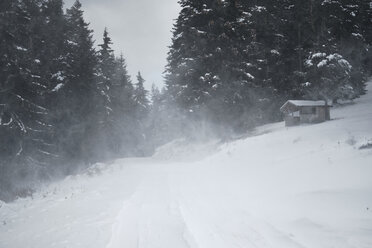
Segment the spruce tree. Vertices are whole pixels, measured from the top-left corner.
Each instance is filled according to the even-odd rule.
[[[137,117],[138,115],[139,120],[144,119],[148,111],[149,107],[149,101],[147,97],[148,93],[148,92],[144,87],[144,83],[145,81],[142,76],[140,72],[138,72],[137,77],[137,83],[135,84],[134,95],[134,101],[136,105]]]
[[[306,98],[324,99],[336,101],[340,99],[345,100],[350,100],[359,96],[364,93],[364,86],[365,79],[363,67],[363,58],[367,49],[362,35],[361,26],[362,23],[359,17],[358,9],[359,5],[354,1],[337,1],[317,3],[312,5],[313,13],[308,14],[314,37],[316,37],[308,47],[306,53],[307,58],[304,64],[306,81],[301,85]]]
[[[121,54],[120,57],[116,58],[115,63],[115,71],[113,77],[113,82],[111,94],[112,102],[112,106],[115,114],[123,118],[130,117],[131,119],[134,115],[134,109],[136,104],[134,98],[134,88],[127,70],[127,66],[123,54]]]
[[[262,82],[257,78],[260,68],[250,61],[258,61],[263,57],[254,53],[259,50],[254,41],[251,24],[251,14],[245,11],[246,6],[239,1],[189,1],[181,1],[182,9],[175,25],[173,35],[173,41],[168,58],[168,65],[166,69],[166,79],[167,89],[187,114],[199,120],[205,118],[220,124],[226,123],[232,127],[241,128],[248,125],[242,117],[245,113],[252,112],[259,98],[259,86]]]
[[[0,92],[0,139],[2,144],[0,153],[1,159],[0,165],[4,178],[16,180],[20,179],[29,180],[41,176],[47,176],[47,165],[55,159],[50,142],[52,135],[51,125],[47,117],[50,112],[46,106],[45,97],[47,90],[47,82],[43,79],[40,67],[40,59],[41,51],[38,46],[42,41],[41,27],[43,26],[43,20],[40,16],[40,2],[18,1],[6,1],[2,7],[0,29],[3,41],[0,49],[2,59],[0,77],[2,82]],[[11,182],[4,180],[7,184]]]
[[[98,140],[101,140],[102,150],[106,151],[105,157],[117,157],[124,156],[132,153],[134,145],[130,143],[136,143],[136,139],[133,138],[133,133],[135,133],[135,113],[134,90],[132,85],[126,68],[126,64],[123,55],[116,59],[115,59],[113,51],[111,48],[112,42],[106,29],[105,30],[103,36],[103,42],[100,46],[99,55],[98,86],[103,100],[102,104],[104,112],[101,115],[100,128],[97,132],[103,137]]]
[[[106,27],[103,34],[103,43],[99,45],[100,47],[99,53],[98,80],[98,88],[103,98],[104,102],[102,103],[104,107],[104,112],[102,117],[104,121],[110,118],[110,114],[114,111],[112,110],[110,93],[112,90],[113,78],[115,71],[115,59],[113,51],[111,48],[112,43],[111,39],[108,34]]]
[[[110,93],[112,113],[113,123],[112,129],[110,131],[110,147],[115,156],[119,157],[122,156],[126,156],[130,154],[134,154],[136,149],[136,130],[137,124],[135,120],[135,112],[134,89],[127,71],[126,64],[124,57],[122,55],[115,59],[115,70]]]
[[[368,0],[361,1],[359,5],[359,14],[361,18],[361,26],[362,34],[365,40],[367,50],[365,55],[363,59],[363,63],[364,69],[368,76],[372,76],[372,28],[371,30],[372,22],[372,1]]]
[[[134,86],[133,98],[134,104],[134,122],[135,124],[133,132],[134,134],[132,141],[133,146],[136,151],[136,154],[143,156],[144,154],[144,150],[140,148],[143,147],[147,141],[148,137],[146,128],[148,124],[147,123],[147,119],[149,112],[149,108],[148,91],[144,87],[144,83],[145,81],[142,76],[140,72],[138,72],[137,77],[137,82]]]
[[[56,123],[58,130],[61,130],[58,135],[59,145],[63,157],[68,158],[73,161],[88,161],[95,158],[94,151],[94,135],[97,128],[98,118],[96,114],[100,99],[97,88],[95,74],[96,76],[97,61],[96,52],[93,47],[92,32],[83,17],[83,12],[81,8],[81,3],[77,0],[71,8],[67,9],[66,17],[67,25],[66,33],[67,41],[67,55],[64,62],[67,64],[65,82],[58,95],[58,103],[56,117]]]

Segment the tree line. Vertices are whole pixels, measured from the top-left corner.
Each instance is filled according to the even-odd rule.
[[[354,99],[365,93],[365,82],[372,72],[372,3],[368,0],[260,0],[180,0],[181,10],[173,28],[173,35],[165,71],[165,87],[161,90],[153,86],[151,94],[144,87],[144,80],[140,72],[133,83],[127,71],[124,55],[115,56],[108,31],[104,29],[102,39],[96,47],[92,38],[92,31],[84,18],[81,4],[78,0],[64,12],[63,0],[5,0],[0,2],[0,199],[8,200],[15,196],[29,195],[33,183],[73,173],[94,163],[129,156],[150,156],[158,146],[177,138],[198,139],[212,136],[224,139],[230,139],[260,124],[281,120],[279,108],[288,99],[305,99],[342,101]]]
[[[189,117],[197,120],[206,119],[239,132],[255,125],[281,119],[278,109],[288,99],[330,100],[337,101],[355,99],[364,93],[366,79],[372,73],[372,2],[368,0],[263,0],[259,1],[255,0],[180,0],[181,10],[173,30],[173,38],[169,53],[166,71],[166,82],[168,91],[172,98]]]
[[[0,159],[0,197],[6,198],[5,194],[27,194],[25,185],[31,181],[48,179],[58,172],[62,175],[72,173],[79,167],[83,167],[95,162],[125,156],[143,156],[145,152],[141,147],[146,138],[143,123],[149,107],[147,92],[143,86],[144,80],[139,72],[136,83],[132,83],[127,71],[124,56],[115,57],[111,48],[112,42],[106,29],[101,43],[96,50],[92,37],[92,31],[84,18],[81,4],[78,0],[64,12],[62,0],[4,0],[0,4]]]

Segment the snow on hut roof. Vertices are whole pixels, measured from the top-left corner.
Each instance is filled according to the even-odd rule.
[[[322,100],[318,101],[304,100],[289,100],[286,102],[289,102],[297,106],[325,106],[326,104],[326,102]]]
[[[326,104],[329,106],[333,106],[332,105],[331,103],[325,103],[327,102],[323,100],[316,101],[308,100],[288,100],[280,109],[282,112],[284,109],[289,104],[291,104],[298,107],[313,107],[322,106],[326,106]]]

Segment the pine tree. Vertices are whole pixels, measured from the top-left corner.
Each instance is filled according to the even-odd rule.
[[[2,175],[2,180],[0,180],[0,192],[6,192],[11,186],[11,182],[7,179],[11,177],[15,170],[20,169],[15,167],[14,158],[19,157],[23,141],[26,131],[23,121],[19,116],[21,104],[17,99],[16,93],[16,86],[24,82],[21,73],[22,67],[20,63],[25,55],[27,47],[21,47],[20,37],[27,28],[26,16],[18,1],[2,1],[0,4],[0,54],[0,106],[0,154],[1,158],[0,163],[0,175]],[[7,197],[1,194],[1,198]]]
[[[66,30],[67,26],[63,10],[63,0],[48,0],[42,5],[41,14],[44,20],[42,31],[43,39],[42,52],[40,56],[40,63],[42,66],[41,70],[46,82],[48,82],[47,86],[50,93],[48,96],[49,105],[55,105],[53,101],[59,89],[65,86],[66,71],[67,43]]]
[[[304,86],[306,93],[305,97],[309,99],[320,100],[318,99],[331,100],[337,103],[337,100],[348,100],[356,98],[356,94],[351,84],[350,85],[352,67],[350,63],[346,60],[341,55],[336,53],[332,54],[320,53],[312,54],[307,61],[307,77],[308,82],[304,84]]]
[[[139,120],[144,119],[148,111],[149,107],[149,101],[147,97],[148,93],[148,92],[144,87],[144,83],[145,81],[142,76],[140,72],[138,72],[137,77],[137,83],[135,84],[134,95],[134,99],[136,106],[136,110]]]
[[[368,0],[361,1],[359,5],[359,9],[361,21],[361,26],[362,34],[365,40],[367,50],[365,55],[363,59],[363,63],[364,69],[368,76],[372,76],[372,31],[371,27],[372,23],[372,1]]]
[[[149,138],[151,141],[151,145],[153,145],[152,150],[159,145],[162,145],[164,141],[169,139],[168,135],[169,135],[171,131],[169,126],[172,118],[168,118],[170,113],[166,102],[165,100],[166,96],[165,92],[161,93],[158,87],[154,83],[151,88],[151,102],[150,109],[148,117],[148,124],[147,129],[149,134]]]
[[[149,155],[158,147],[176,139],[187,137],[188,134],[195,135],[188,132],[189,126],[188,127],[189,122],[185,119],[185,115],[182,114],[182,109],[175,105],[173,100],[171,96],[169,95],[167,90],[163,88],[161,91],[154,85],[152,85],[151,94],[151,101],[150,110],[147,118],[146,119],[146,134],[150,142],[145,142],[143,146],[148,152]]]
[[[137,147],[137,139],[136,135],[137,125],[135,118],[135,111],[134,90],[131,80],[126,68],[126,63],[122,54],[121,56],[115,59],[115,69],[110,94],[112,111],[113,125],[109,131],[110,143],[110,148],[116,157],[125,156],[132,154],[135,154]]]
[[[110,46],[112,42],[106,29],[105,29],[103,37],[103,44],[99,45],[101,48],[99,52],[99,64],[98,83],[99,89],[103,98],[102,106],[106,109],[101,117],[101,127],[98,131],[102,137],[100,142],[103,146],[101,150],[107,151],[106,157],[117,157],[124,156],[131,153],[135,145],[131,145],[132,141],[135,144],[137,139],[133,139],[134,128],[136,125],[134,111],[135,103],[133,98],[134,90],[132,85],[126,68],[126,64],[123,55],[116,59],[115,59],[113,51]]]
[[[55,121],[58,130],[60,130],[58,137],[60,150],[64,157],[70,160],[81,161],[88,161],[95,158],[94,153],[94,135],[97,128],[98,118],[96,114],[100,99],[96,84],[96,77],[97,59],[95,50],[93,47],[92,32],[83,17],[83,12],[81,9],[81,3],[77,0],[71,8],[67,10],[66,16],[67,26],[66,37],[68,38],[67,43],[65,63],[67,64],[65,82],[63,87],[59,91],[56,109],[56,117]]]
[[[146,126],[147,128],[147,119],[149,112],[149,101],[147,97],[148,91],[144,87],[144,83],[145,81],[142,76],[140,72],[138,72],[137,77],[137,82],[135,85],[133,95],[134,106],[133,111],[134,121],[132,141],[132,146],[135,151],[135,154],[142,156],[144,155],[144,150],[142,149],[146,142],[148,138],[147,131]]]
[[[261,61],[263,56],[256,52],[261,50],[255,41],[255,31],[251,24],[251,14],[247,11],[243,1],[189,1],[181,1],[182,9],[175,25],[173,35],[173,42],[169,54],[166,78],[167,88],[178,104],[188,112],[190,116],[194,116],[198,119],[206,118],[220,124],[227,123],[233,127],[241,128],[249,125],[243,115],[251,111],[252,120],[258,116],[252,112],[259,97],[261,81],[259,80],[260,66],[253,62]]]
[[[134,87],[131,81],[131,79],[128,73],[127,68],[126,62],[122,54],[116,61],[116,70],[114,76],[113,93],[112,91],[114,106],[117,110],[118,113],[122,111],[123,115],[125,113],[128,115],[133,113],[135,104],[134,97]]]
[[[152,107],[155,106],[159,106],[160,101],[161,103],[162,96],[158,87],[154,84],[152,84],[151,89],[151,103]]]
[[[6,1],[2,9],[0,29],[5,41],[1,47],[2,67],[0,74],[2,82],[0,92],[0,143],[4,142],[0,151],[1,161],[0,166],[6,181],[18,177],[29,180],[39,176],[46,176],[48,162],[52,162],[55,156],[52,152],[50,141],[52,136],[51,126],[47,117],[50,112],[46,107],[45,96],[47,89],[47,83],[42,77],[39,57],[41,52],[38,46],[42,41],[42,37],[40,29],[43,25],[43,20],[40,16],[39,2],[19,1]]]
[[[111,48],[112,43],[111,39],[108,35],[107,29],[105,28],[103,36],[103,43],[99,45],[101,48],[99,51],[99,58],[98,87],[100,92],[103,97],[104,103],[103,101],[104,109],[103,121],[108,118],[110,118],[110,114],[112,113],[111,99],[110,95],[110,91],[112,91],[113,78],[115,71],[116,67],[115,62],[115,57],[112,49]]]
[[[354,1],[347,1],[338,1],[324,2],[316,4],[312,7],[314,14],[310,15],[311,25],[313,28],[313,34],[316,38],[312,43],[308,45],[307,54],[307,58],[304,64],[306,74],[305,75],[306,82],[301,85],[306,98],[311,98],[332,100],[336,101],[340,99],[347,100],[353,99],[364,93],[365,81],[362,62],[366,49],[360,26],[361,22],[357,17],[359,5]]]

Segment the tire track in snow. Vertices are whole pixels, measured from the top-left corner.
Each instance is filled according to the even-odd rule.
[[[169,174],[163,170],[156,168],[146,167],[140,184],[137,188],[135,193],[128,199],[124,201],[123,206],[112,227],[112,233],[111,238],[106,247],[107,248],[163,248],[167,247],[188,248],[198,248],[193,240],[192,236],[185,225],[183,217],[180,213],[180,208],[178,203],[174,199],[169,181]]]
[[[133,203],[136,197],[138,196],[136,191],[130,198],[123,203],[123,206],[118,215],[112,227],[112,232],[110,240],[105,248],[122,248],[124,241],[128,247],[138,247],[138,241],[136,237],[138,236],[136,229],[138,229],[138,224],[137,220],[138,218],[138,214]],[[130,226],[127,224],[130,223]]]
[[[179,178],[174,178],[173,183],[174,197],[178,199],[178,205],[180,213],[184,222],[186,232],[189,233],[196,247],[231,248],[304,248],[306,247],[293,239],[289,233],[285,233],[264,219],[249,214],[248,210],[245,205],[241,205],[239,199],[234,197],[226,198],[223,189],[216,185],[215,191],[220,192],[220,194],[210,194],[208,187],[204,188],[203,187],[195,188],[185,187],[184,182],[193,180],[184,175]],[[194,182],[198,185],[204,185],[199,182]],[[205,177],[200,179],[207,180]]]
[[[198,200],[194,200],[192,204],[182,204],[180,211],[184,217],[185,225],[193,234],[193,238],[200,247],[225,248],[223,247],[236,248],[304,248],[306,247],[293,239],[290,234],[282,231],[278,228],[269,223],[263,219],[256,218],[247,214],[239,213],[239,220],[235,217],[229,218],[231,211],[244,212],[239,209],[226,209],[223,207],[219,209],[215,206],[200,204]]]

